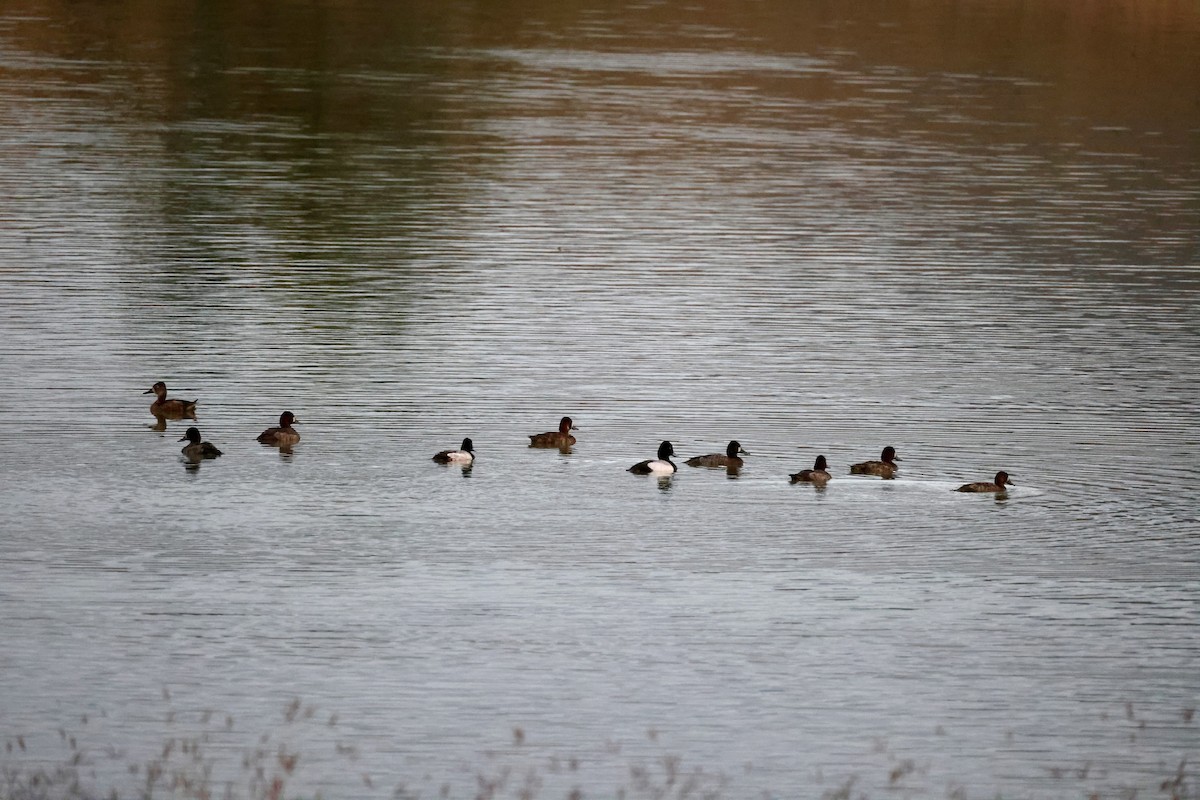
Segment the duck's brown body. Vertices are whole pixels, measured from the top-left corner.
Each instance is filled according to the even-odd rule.
[[[195,418],[197,400],[184,400],[176,398],[167,398],[167,388],[164,382],[155,382],[152,387],[142,394],[155,394],[156,398],[150,406],[150,411],[155,417],[172,419]]]
[[[300,442],[300,435],[292,426],[296,421],[294,414],[288,410],[281,414],[279,427],[268,428],[257,437],[257,441],[264,444],[283,446],[289,446]]]
[[[549,448],[563,448],[572,446],[577,442],[576,437],[570,434],[570,430],[578,430],[570,417],[564,416],[560,421],[559,430],[532,435],[530,435],[530,447]]]
[[[803,482],[817,484],[823,484],[827,482],[831,479],[831,475],[827,470],[827,462],[825,456],[819,455],[815,460],[813,468],[803,470],[790,476],[790,483],[796,483]]]
[[[881,460],[871,460],[851,465],[850,474],[874,475],[886,479],[893,479],[899,467],[894,462],[898,460],[895,455],[895,447],[888,446],[882,451]]]
[[[739,469],[744,465],[743,459],[739,457],[738,453],[749,454],[741,448],[740,442],[730,441],[724,454],[717,453],[694,457],[684,461],[687,465],[697,467]]]
[[[976,493],[995,493],[1007,491],[1007,487],[1013,485],[1009,480],[1008,474],[1004,471],[998,471],[993,482],[976,482],[962,485],[955,490],[959,492]]]

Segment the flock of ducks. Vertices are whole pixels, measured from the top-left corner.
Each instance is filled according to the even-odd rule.
[[[194,419],[197,401],[168,398],[166,384],[160,381],[144,394],[157,395],[149,410],[161,423],[167,419]],[[739,471],[745,462],[740,455],[749,455],[737,440],[729,441],[725,453],[713,453],[687,459],[684,463],[692,467],[725,469],[732,472]],[[629,472],[641,475],[672,475],[679,469],[671,459],[675,452],[671,441],[662,441],[658,448],[656,458],[639,462],[628,468]],[[571,431],[578,430],[570,417],[564,416],[560,421],[558,430],[530,435],[530,447],[567,449],[578,441]],[[870,460],[850,465],[850,474],[878,476],[883,479],[894,479],[898,469],[895,447],[888,446],[883,449],[879,460]],[[300,441],[300,435],[292,426],[297,420],[292,412],[286,411],[280,415],[279,426],[268,428],[256,438],[260,443],[288,448]],[[181,449],[184,457],[193,462],[222,455],[221,451],[209,442],[203,441],[198,428],[193,426],[188,428],[181,441],[189,442]],[[831,478],[826,457],[818,454],[813,467],[790,475],[790,482],[824,486]],[[464,438],[458,450],[442,450],[431,457],[438,464],[471,465],[475,459],[474,446],[471,438]],[[1013,484],[1006,471],[999,471],[991,482],[981,481],[961,485],[955,491],[974,493],[1001,493]]]
[[[688,459],[683,463],[695,467],[722,468],[736,472],[745,464],[740,455],[749,455],[737,440],[729,442],[724,454],[714,453]],[[887,446],[882,451],[880,460],[869,460],[851,465],[849,473],[859,475],[873,475],[885,479],[894,479],[898,469],[895,447]],[[630,467],[627,471],[640,474],[671,475],[679,468],[671,459],[675,454],[671,441],[663,441],[659,446],[656,459],[642,461]],[[807,483],[823,487],[831,478],[826,457],[818,454],[812,469],[806,469],[790,475],[790,483]],[[999,471],[992,482],[981,481],[962,485],[955,491],[975,493],[994,493],[1005,492],[1010,485],[1014,485],[1005,471]],[[564,418],[564,424],[571,422],[569,418]]]
[[[167,388],[164,382],[159,381],[143,394],[155,394],[156,398],[149,407],[158,422],[158,429],[165,429],[165,420],[195,419],[196,406],[198,401],[167,397]],[[284,411],[280,416],[278,426],[266,429],[256,438],[259,443],[277,446],[285,450],[300,441],[300,435],[292,426],[297,420],[292,412]],[[210,442],[203,441],[199,429],[193,425],[187,429],[184,436],[179,440],[189,442],[181,450],[184,457],[192,462],[219,457],[223,452]]]

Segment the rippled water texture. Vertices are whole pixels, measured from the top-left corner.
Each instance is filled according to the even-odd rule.
[[[0,6],[0,731],[5,765],[56,765],[84,748],[85,783],[132,794],[169,737],[204,734],[219,791],[229,779],[243,796],[256,759],[298,793],[472,797],[494,782],[501,796],[651,796],[678,770],[725,796],[815,797],[847,786],[866,796],[1151,796],[1200,750],[1200,313],[1200,9],[1192,0],[854,3],[117,2],[96,4],[16,0]],[[667,480],[626,473],[667,438],[682,460],[740,441],[749,454],[740,474],[686,467]],[[195,420],[154,421],[145,390],[161,379],[175,396],[200,400]],[[525,446],[567,413],[580,429],[569,454]],[[847,474],[890,443],[902,458],[896,481]],[[288,409],[303,440],[289,453],[254,441]],[[192,423],[225,455],[185,464],[177,441]],[[1003,468],[1018,485],[1004,496],[950,491]],[[821,453],[835,476],[824,489],[787,482]],[[468,470],[429,459],[472,437],[478,458]]]

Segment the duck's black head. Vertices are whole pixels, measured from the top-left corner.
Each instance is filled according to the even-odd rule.
[[[669,458],[675,454],[674,451],[673,446],[670,441],[662,441],[658,448],[657,454],[658,460],[669,460]]]
[[[461,451],[473,453],[473,441],[469,438],[464,438],[461,445]]]
[[[187,441],[194,444],[201,442],[201,436],[197,427],[190,427],[186,430],[185,435],[178,441]]]
[[[819,455],[816,459],[814,465],[814,470],[823,471],[827,471],[827,463],[825,455]]]

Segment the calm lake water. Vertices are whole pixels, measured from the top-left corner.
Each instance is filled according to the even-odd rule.
[[[216,791],[263,797],[278,774],[292,795],[357,796],[648,797],[685,781],[723,797],[816,797],[850,787],[855,796],[1154,797],[1165,779],[1200,779],[1200,299],[1200,7],[1192,1],[818,3],[594,2],[11,2],[0,5],[0,731],[2,765],[27,770],[60,765],[79,751],[84,786],[133,796],[172,737],[202,739],[202,755],[177,744],[166,760]],[[686,467],[663,481],[625,472],[666,438],[684,460],[739,440],[750,453],[740,475]],[[197,419],[156,426],[144,391],[156,380],[199,404]],[[570,454],[525,447],[567,413],[581,430]],[[178,440],[191,423],[226,454],[196,467],[181,460]],[[287,408],[304,439],[288,454],[254,441]],[[903,459],[895,482],[846,474],[891,443]],[[951,492],[1002,468],[1018,485],[1003,496]],[[823,491],[787,479],[824,453],[835,477]],[[467,471],[429,458],[471,436],[479,458]]]

